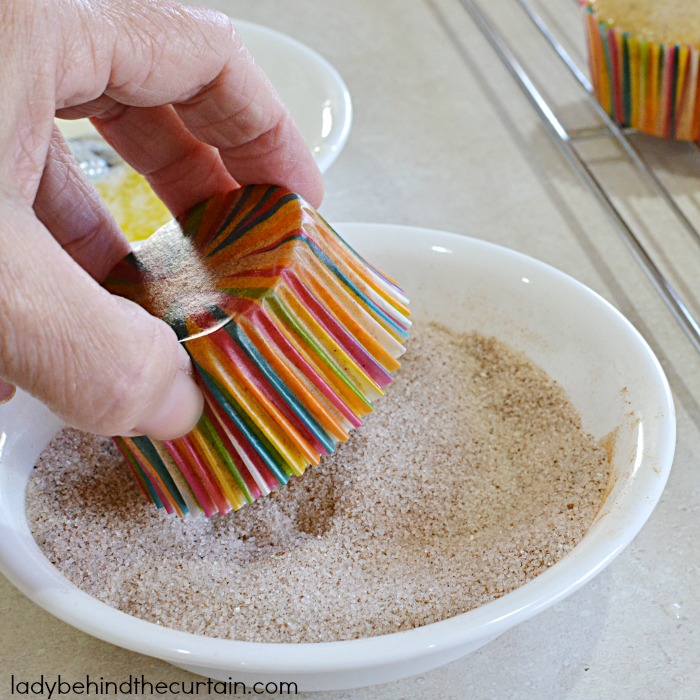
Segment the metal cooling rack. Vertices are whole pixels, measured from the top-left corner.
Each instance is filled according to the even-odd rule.
[[[669,214],[700,253],[700,234],[648,160],[629,138],[634,132],[620,128],[602,109],[593,95],[591,84],[584,69],[580,67],[557,35],[529,0],[511,0],[515,12],[522,11],[536,29],[542,41],[546,43],[565,67],[572,81],[576,82],[585,94],[601,123],[600,128],[573,130],[567,130],[552,104],[548,102],[533,76],[519,59],[499,28],[482,9],[482,3],[472,0],[460,0],[461,4],[515,80],[537,112],[553,141],[613,222],[622,239],[697,351],[700,352],[700,309],[694,312],[688,298],[693,296],[687,289],[681,294],[682,283],[672,281],[648,243],[644,241],[633,218],[620,207],[596,173],[582,145],[591,139],[604,135],[613,139],[638,175],[667,209]],[[699,150],[697,176],[700,183],[700,154]]]

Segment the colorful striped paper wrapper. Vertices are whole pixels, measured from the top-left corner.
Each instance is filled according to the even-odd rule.
[[[699,72],[700,50],[695,46],[651,42],[631,35],[620,28],[612,26],[597,16],[594,5],[586,0],[582,0],[581,5],[584,11],[589,64],[595,96],[603,108],[619,126],[633,128],[647,134],[671,139],[697,141],[700,137],[700,105]]]
[[[105,285],[111,292],[130,299],[171,324],[192,359],[195,377],[205,397],[205,410],[197,426],[186,437],[160,442],[147,436],[114,438],[141,489],[157,506],[181,516],[194,511],[210,516],[235,510],[267,494],[335,450],[364,419],[393,378],[410,326],[407,298],[394,282],[362,259],[300,196],[279,187],[256,185],[211,198],[162,228],[114,268]]]

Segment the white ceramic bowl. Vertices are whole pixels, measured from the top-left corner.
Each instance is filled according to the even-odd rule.
[[[424,672],[470,652],[562,599],[599,573],[636,535],[656,505],[669,474],[675,443],[675,413],[667,381],[653,353],[629,322],[598,295],[566,275],[536,260],[482,241],[434,231],[396,226],[349,224],[336,227],[367,258],[400,281],[410,295],[416,319],[434,319],[460,331],[475,330],[500,337],[529,355],[565,388],[583,417],[584,428],[599,438],[617,430],[612,467],[612,488],[590,531],[570,554],[531,582],[496,601],[456,617],[410,631],[368,639],[318,644],[263,644],[213,639],[170,630],[118,612],[75,588],[43,556],[31,536],[25,516],[24,491],[34,461],[61,424],[26,394],[0,408],[0,567],[7,577],[36,603],[63,620],[99,638],[210,677],[254,682],[260,680],[297,682],[300,690],[341,689],[388,681]]]

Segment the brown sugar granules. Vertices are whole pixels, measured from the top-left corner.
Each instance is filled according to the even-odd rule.
[[[252,641],[327,641],[363,637],[409,629],[458,614],[499,597],[530,580],[565,555],[583,536],[601,504],[609,469],[604,448],[581,430],[580,418],[561,388],[521,354],[497,340],[476,335],[457,335],[433,324],[416,330],[397,380],[363,427],[331,457],[271,495],[228,516],[178,518],[165,515],[144,500],[109,440],[66,430],[57,436],[41,457],[27,489],[28,517],[37,542],[53,563],[77,586],[112,606],[152,622],[194,633]]]

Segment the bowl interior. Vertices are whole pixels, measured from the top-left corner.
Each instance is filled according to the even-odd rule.
[[[656,357],[638,332],[617,310],[588,288],[554,268],[516,252],[481,241],[441,234],[418,229],[401,231],[389,225],[385,233],[396,237],[400,251],[388,257],[385,271],[403,283],[417,319],[430,318],[456,330],[496,336],[527,354],[564,388],[582,417],[584,429],[605,444],[612,456],[611,490],[597,520],[614,508],[618,524],[632,527],[639,513],[637,506],[647,492],[659,492],[665,483],[675,444],[675,413],[668,383]],[[363,227],[352,224],[341,229],[349,238]],[[638,473],[643,462],[645,473]]]
[[[568,595],[607,565],[639,531],[658,501],[669,473],[675,442],[675,416],[668,384],[653,353],[632,326],[602,298],[564,274],[538,261],[483,241],[430,230],[371,224],[341,224],[336,228],[367,259],[401,283],[411,300],[416,322],[436,320],[453,329],[494,335],[526,353],[563,386],[582,415],[584,428],[610,447],[612,473],[611,489],[590,531],[570,554],[533,581],[492,603],[451,619],[408,632],[362,640],[312,645],[258,644],[206,638],[161,628],[112,609],[76,589],[46,560],[31,537],[24,509],[24,489],[35,460],[61,423],[32,398],[21,394],[0,409],[0,570],[35,602],[78,628],[119,645],[213,675],[244,669],[253,674],[280,674],[309,688],[351,688],[352,674],[374,668],[373,683],[409,675],[458,657]]]

